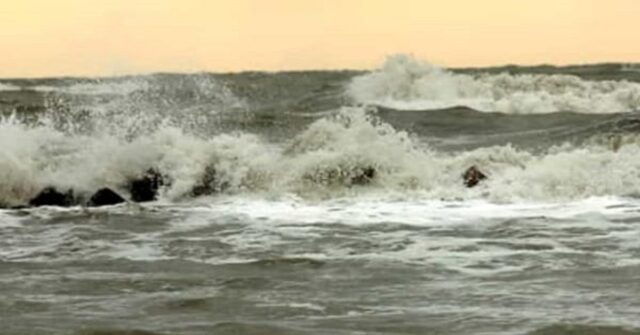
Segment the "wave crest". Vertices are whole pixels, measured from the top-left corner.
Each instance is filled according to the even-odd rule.
[[[599,114],[629,112],[640,108],[640,84],[626,81],[587,81],[576,76],[566,75],[522,74],[518,75],[503,74],[479,74],[475,75],[455,73],[431,64],[419,61],[407,55],[397,55],[388,58],[381,69],[353,79],[348,88],[349,95],[358,102],[379,105],[396,109],[439,109],[457,106],[465,106],[481,111],[514,114],[532,114],[564,111]]]

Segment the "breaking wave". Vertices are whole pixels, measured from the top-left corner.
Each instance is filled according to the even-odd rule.
[[[629,112],[640,108],[640,84],[626,81],[589,81],[576,76],[563,74],[520,74],[514,75],[506,73],[496,74],[468,74],[456,73],[405,55],[390,56],[381,69],[354,78],[348,88],[349,95],[360,103],[373,104],[398,109],[422,110],[427,109],[439,109],[457,106],[464,106],[486,112],[499,112],[511,114],[525,114],[548,113],[566,111],[570,112],[599,114]]]
[[[508,145],[487,147],[461,152],[442,152],[435,150],[408,133],[394,128],[360,107],[346,107],[312,123],[292,138],[284,142],[273,142],[259,135],[242,132],[199,134],[177,123],[157,122],[134,137],[128,129],[108,128],[88,133],[67,128],[60,129],[47,122],[25,123],[15,116],[0,120],[0,205],[18,205],[24,203],[44,187],[49,186],[89,193],[101,187],[111,187],[126,194],[123,186],[127,180],[142,174],[150,168],[156,169],[172,180],[162,191],[162,198],[168,201],[183,201],[191,198],[193,188],[206,181],[214,193],[249,194],[268,196],[291,194],[303,197],[325,198],[372,194],[415,196],[431,199],[485,199],[500,202],[535,201],[553,201],[611,195],[616,196],[634,195],[640,187],[640,148],[635,138],[630,138],[616,151],[604,144],[594,143],[582,146],[555,146],[537,154]],[[461,173],[472,164],[477,166],[490,177],[476,188],[466,188],[461,181]],[[130,122],[139,128],[144,119]],[[215,178],[206,174],[215,171]]]

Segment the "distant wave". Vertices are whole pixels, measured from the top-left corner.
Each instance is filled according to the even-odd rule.
[[[19,90],[22,88],[20,87],[15,85],[3,83],[0,83],[0,91],[14,91]]]
[[[348,94],[360,103],[374,104],[397,109],[439,109],[457,106],[464,106],[481,111],[521,114],[549,113],[563,111],[600,114],[629,112],[640,108],[640,84],[626,81],[588,81],[572,75],[523,74],[513,75],[505,73],[499,74],[459,74],[415,59],[405,55],[398,55],[389,58],[379,70],[354,78],[348,88]]]
[[[50,85],[44,85],[30,86],[28,89],[43,92],[53,92],[80,95],[127,95],[137,91],[142,91],[148,88],[148,82],[142,78],[138,78],[134,79],[130,79],[113,82],[114,81],[101,81],[97,80],[92,82],[77,83],[69,85],[58,85],[54,86]]]
[[[628,65],[623,65],[621,71],[632,72],[640,72],[640,64],[626,64]]]

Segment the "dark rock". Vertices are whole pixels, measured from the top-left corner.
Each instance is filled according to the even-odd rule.
[[[215,193],[221,189],[216,184],[217,179],[216,176],[216,169],[212,166],[206,166],[205,170],[202,178],[198,184],[194,186],[190,194],[195,197],[199,196],[208,195]]]
[[[144,175],[136,179],[130,180],[127,187],[131,195],[131,200],[137,202],[145,202],[157,200],[157,194],[160,187],[164,185],[164,177],[159,172],[154,169],[149,169]]]
[[[353,185],[364,185],[368,184],[375,178],[376,172],[375,168],[368,166],[370,167],[366,167],[355,170],[353,175],[351,177],[350,183]]]
[[[190,195],[195,197],[199,196],[208,195],[221,192],[229,188],[231,184],[227,181],[222,180],[218,177],[217,172],[214,166],[207,166],[200,180],[192,189]]]
[[[91,207],[95,207],[113,205],[123,203],[127,201],[118,194],[112,190],[108,188],[102,188],[92,195],[87,204],[87,206]]]
[[[476,166],[471,166],[471,167],[467,169],[463,175],[463,180],[465,185],[470,188],[475,186],[482,180],[486,179],[488,177],[480,171]]]
[[[608,137],[610,148],[611,146],[612,151],[617,152],[619,151],[623,144],[622,138],[623,137],[618,134],[613,134]]]
[[[62,193],[57,190],[53,187],[47,187],[40,192],[37,196],[30,200],[29,205],[36,207],[43,206],[54,206],[67,207],[75,205],[76,201],[72,190],[68,190],[66,193]]]

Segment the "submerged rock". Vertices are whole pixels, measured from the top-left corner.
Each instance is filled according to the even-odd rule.
[[[344,168],[339,166],[333,166],[326,168],[320,167],[311,171],[303,176],[304,179],[316,183],[323,185],[340,185],[348,187],[356,185],[359,186],[366,185],[372,182],[378,172],[374,167],[370,166],[359,167],[359,166],[348,167]]]
[[[364,185],[368,184],[375,178],[376,172],[375,168],[370,166],[369,167],[365,167],[354,171],[354,173],[351,177],[350,183],[353,185]]]
[[[618,134],[613,134],[608,137],[609,145],[614,152],[618,152],[619,150],[622,146],[623,145],[622,136]]]
[[[46,187],[35,197],[29,201],[29,205],[34,207],[45,206],[54,206],[67,207],[72,206],[76,204],[76,200],[73,193],[73,190],[68,190],[65,194],[59,191],[53,187]]]
[[[87,204],[88,207],[95,207],[113,205],[123,203],[127,201],[118,194],[112,190],[108,188],[102,188],[93,194],[89,200]]]
[[[471,166],[471,167],[467,169],[463,175],[463,179],[464,183],[467,187],[471,188],[475,186],[482,180],[486,179],[488,177],[480,171],[476,166]]]
[[[147,202],[156,200],[159,188],[164,185],[164,177],[159,172],[154,169],[149,169],[144,175],[136,179],[130,180],[127,185],[127,188],[131,195],[131,200],[137,202]]]

